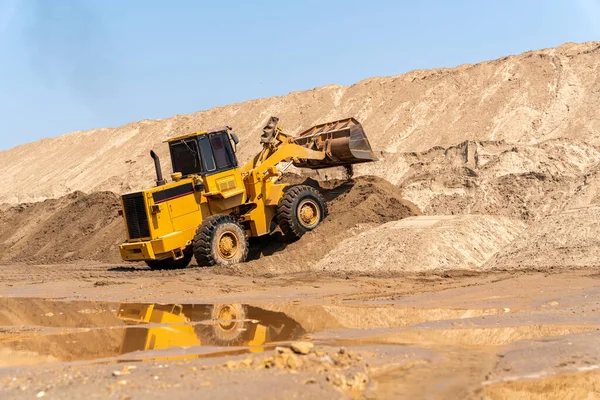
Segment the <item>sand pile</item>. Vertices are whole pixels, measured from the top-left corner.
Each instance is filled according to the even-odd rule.
[[[87,195],[78,191],[69,195],[56,199],[10,207],[0,212],[0,262],[21,262],[47,264],[60,263],[78,260],[90,260],[117,263],[121,262],[118,246],[126,237],[122,219],[117,214],[120,205],[117,194],[109,192],[100,192]],[[386,222],[420,214],[417,207],[403,199],[400,189],[379,177],[359,177],[351,181],[337,181],[321,182],[290,175],[289,180],[298,183],[302,182],[318,188],[328,200],[330,215],[318,228],[295,243],[288,243],[278,231],[272,236],[252,240],[253,248],[250,258],[256,260],[251,264],[260,271],[300,270],[315,262],[341,239]],[[261,257],[273,253],[274,257]],[[240,269],[247,269],[245,263]]]
[[[118,246],[124,239],[124,230],[122,218],[118,216],[119,202],[117,195],[110,192],[99,192],[88,195],[81,192],[76,192],[63,197],[36,203],[23,204],[0,211],[0,262],[58,263],[84,259],[108,262],[120,262]]]
[[[303,182],[319,189],[328,201],[330,214],[326,220],[314,231],[308,233],[295,243],[287,243],[278,231],[271,236],[253,240],[253,250],[249,256],[252,261],[225,270],[238,273],[283,273],[304,270],[311,267],[342,240],[384,223],[420,214],[419,209],[411,203],[403,199],[401,190],[383,179],[370,176],[362,176],[348,182],[334,180],[327,182],[318,182],[311,179]],[[289,179],[297,183],[303,181],[296,176]]]
[[[473,215],[469,216],[420,216],[387,223],[347,239],[334,248],[313,267],[317,270],[371,273],[382,273],[405,271],[445,270],[479,270],[491,257],[521,234],[526,224],[519,220],[496,216]]]
[[[349,220],[356,224],[379,224],[395,220],[411,215],[420,215],[421,213],[417,206],[405,199],[402,189],[381,178],[374,176],[360,176],[351,180],[331,179],[327,181],[319,181],[309,178],[302,181],[302,177],[294,176],[287,179],[292,184],[305,184],[317,188],[323,195],[328,202],[329,210],[332,217],[328,219],[328,224],[338,223],[346,224]]]
[[[357,167],[359,174],[380,176],[396,184],[402,179],[408,165],[402,153],[425,151],[435,146],[450,147],[467,140],[481,141],[502,140],[519,144],[538,143],[547,139],[566,138],[600,145],[600,116],[596,106],[600,101],[600,82],[596,67],[600,61],[600,43],[591,42],[582,44],[566,44],[555,49],[547,49],[456,68],[416,71],[397,76],[371,78],[348,87],[332,85],[279,97],[265,98],[160,120],[135,122],[121,127],[77,132],[20,146],[0,153],[0,170],[3,178],[0,182],[0,203],[9,202],[13,204],[59,197],[76,190],[125,192],[151,185],[153,178],[153,164],[148,154],[152,148],[165,160],[168,154],[167,146],[161,142],[168,138],[213,127],[227,125],[232,126],[241,139],[238,156],[241,162],[247,160],[259,150],[261,129],[271,115],[279,116],[283,125],[291,135],[316,124],[353,116],[361,121],[375,151],[385,155],[385,162]],[[169,174],[170,162],[163,162],[165,173]]]
[[[546,217],[542,220],[531,225],[522,236],[501,251],[485,267],[507,269],[539,269],[543,270],[555,267],[593,267],[600,266],[600,206],[592,206],[572,209]]]
[[[261,129],[271,115],[279,116],[287,132],[293,135],[315,124],[352,116],[359,118],[380,161],[356,166],[353,182],[308,180],[309,184],[319,188],[330,203],[330,216],[318,229],[295,243],[287,243],[279,234],[255,240],[250,262],[225,271],[269,273],[314,269],[367,271],[373,258],[376,271],[458,268],[478,269],[523,229],[523,221],[530,225],[526,234],[492,260],[498,267],[520,267],[550,265],[595,265],[595,207],[564,213],[571,208],[600,204],[600,117],[596,105],[600,100],[600,81],[595,67],[600,61],[600,42],[567,45],[455,68],[412,72],[399,76],[367,79],[349,87],[334,85],[272,98],[261,99],[156,121],[142,121],[115,128],[77,132],[16,147],[0,153],[0,242],[0,262],[56,263],[81,259],[120,262],[117,245],[125,238],[121,219],[117,217],[118,201],[115,194],[151,186],[154,178],[153,163],[148,154],[152,148],[162,157],[165,176],[169,174],[168,150],[163,139],[216,126],[231,125],[241,139],[237,154],[241,163],[259,151]],[[428,215],[480,215],[442,220],[426,228],[395,221],[421,213]],[[321,171],[318,179],[340,177],[339,171]],[[14,207],[6,205],[53,199]]]

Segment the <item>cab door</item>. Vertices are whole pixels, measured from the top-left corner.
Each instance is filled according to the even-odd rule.
[[[209,199],[211,208],[215,207],[220,212],[224,212],[245,202],[246,198],[245,187],[241,176],[241,172],[238,167],[238,162],[232,147],[228,133],[224,131],[222,132],[207,134],[199,137],[199,145],[201,154],[205,169],[204,183],[206,188],[206,194]]]

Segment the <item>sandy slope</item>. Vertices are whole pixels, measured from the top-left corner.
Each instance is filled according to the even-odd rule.
[[[434,148],[422,153],[405,154],[404,158],[409,166],[398,185],[402,187],[404,195],[428,214],[489,214],[510,216],[530,221],[539,219],[575,204],[586,205],[595,200],[596,180],[594,173],[599,168],[600,152],[598,148],[583,142],[563,139],[555,139],[532,145],[512,144],[498,141],[478,142],[470,141],[446,148]]]
[[[351,116],[362,121],[376,151],[383,152],[385,162],[368,166],[358,171],[385,177],[393,183],[399,182],[408,166],[404,158],[393,156],[401,152],[424,151],[434,146],[452,146],[467,140],[503,140],[524,144],[560,137],[583,140],[590,144],[600,144],[600,118],[597,112],[600,94],[600,80],[596,71],[600,60],[600,44],[596,42],[581,44],[566,44],[558,48],[535,51],[474,65],[463,65],[456,68],[409,72],[400,76],[367,79],[349,87],[331,85],[303,92],[295,92],[281,97],[265,98],[156,121],[140,121],[120,127],[77,132],[20,146],[0,153],[0,168],[3,178],[0,184],[0,202],[18,203],[60,196],[75,190],[89,191],[106,190],[121,192],[141,187],[152,183],[153,166],[148,154],[151,148],[166,157],[166,148],[162,141],[175,135],[226,124],[235,128],[242,140],[239,157],[245,160],[258,149],[260,130],[270,115],[277,115],[293,134],[315,123]]]
[[[488,259],[520,235],[526,225],[522,221],[510,219],[505,217],[473,216],[420,216],[387,223],[345,240],[325,256],[315,265],[315,270],[337,271],[335,270],[371,273],[410,271],[445,270],[459,269],[474,270],[480,269]]]
[[[580,267],[600,267],[600,207],[596,205],[579,208],[573,208],[563,212],[551,215],[530,226],[525,233],[488,262],[487,267],[514,268],[521,268],[545,270],[567,266]]]
[[[23,204],[9,208],[4,211],[0,210],[0,263],[10,261],[41,263],[58,263],[81,259],[90,259],[108,262],[120,262],[118,246],[126,238],[122,219],[117,214],[120,204],[116,194],[109,192],[98,192],[88,195],[81,192],[76,192],[57,199],[49,199],[43,202]]]

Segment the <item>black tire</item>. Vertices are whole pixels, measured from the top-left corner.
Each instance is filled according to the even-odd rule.
[[[176,260],[172,258],[165,259],[161,260],[149,260],[145,261],[148,266],[149,267],[154,270],[179,269],[186,268],[189,264],[192,258],[192,252],[184,252],[184,257]]]
[[[328,214],[327,203],[321,194],[315,189],[306,185],[296,185],[288,188],[278,205],[277,212],[277,219],[280,227],[286,238],[293,240],[297,240],[307,232],[314,230]],[[309,210],[309,215],[304,215],[303,210]]]
[[[245,231],[235,217],[228,215],[214,215],[207,218],[198,228],[192,244],[193,253],[199,266],[230,265],[244,262],[247,258],[249,246]],[[222,245],[229,245],[224,249]]]

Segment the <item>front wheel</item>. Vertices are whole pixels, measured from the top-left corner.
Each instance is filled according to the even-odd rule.
[[[205,219],[198,229],[194,238],[192,246],[194,255],[199,266],[230,265],[240,263],[245,261],[248,254],[249,244],[244,229],[235,218],[229,215],[215,215]]]
[[[307,232],[316,228],[319,224],[328,214],[328,210],[326,202],[322,195],[315,189],[306,185],[297,185],[289,188],[279,202],[277,210],[277,220],[282,231],[286,237],[292,240],[297,240]]]

